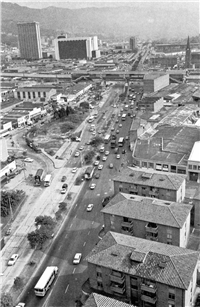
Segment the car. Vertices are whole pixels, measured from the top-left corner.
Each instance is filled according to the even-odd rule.
[[[109,166],[110,169],[114,168],[113,167],[113,163],[110,163]]]
[[[76,253],[73,260],[73,264],[79,264],[82,257],[82,254],[80,253]]]
[[[90,145],[90,140],[85,143],[86,145]]]
[[[27,162],[32,163],[34,160],[30,158],[26,158],[25,157],[24,162]]]
[[[103,119],[106,119],[106,116],[103,116]]]
[[[66,178],[66,176],[62,176],[61,182],[65,182]]]
[[[8,235],[12,234],[11,233],[11,227],[9,227],[6,232],[5,234]]]
[[[95,180],[96,179],[99,179],[100,177],[100,173],[98,172],[97,171],[94,175]]]
[[[122,124],[119,124],[120,129],[122,126]]]
[[[98,116],[98,114],[93,114],[94,118],[97,118]]]
[[[80,153],[78,151],[74,153],[76,154],[73,156],[78,157],[79,157]]]
[[[106,161],[107,160],[107,156],[103,156],[102,159],[102,161]]]
[[[199,307],[200,305],[200,292],[197,296],[196,302],[195,303],[195,307]]]
[[[90,190],[94,190],[96,187],[96,182],[95,184],[94,182],[90,184]]]
[[[102,170],[103,169],[103,165],[99,165],[98,168],[98,170]]]
[[[72,173],[76,173],[77,171],[77,167],[75,167],[72,169]]]
[[[67,191],[67,189],[66,188],[62,188],[61,190],[61,194],[65,194]]]
[[[115,103],[113,106],[115,109],[117,107]]]
[[[87,209],[87,213],[88,212],[92,211],[94,204],[88,204],[86,211]]]
[[[62,186],[62,188],[66,188],[67,189],[68,188],[68,184],[66,183],[65,182]]]
[[[120,154],[117,154],[116,157],[118,159],[120,159]]]
[[[114,131],[116,129],[113,127],[112,126],[111,131]]]
[[[117,119],[116,122],[117,123],[120,121]]]
[[[19,257],[19,255],[17,254],[13,254],[10,258],[8,262],[8,266],[13,266],[16,262]]]
[[[25,303],[21,302],[19,303],[14,307],[25,307]]]
[[[96,136],[96,131],[94,131],[93,130],[92,135]]]
[[[94,163],[94,166],[98,166],[100,162],[101,161],[96,160]]]
[[[108,156],[109,155],[109,151],[105,151],[105,156]]]
[[[109,202],[111,197],[109,196],[105,197],[102,201],[102,206],[105,207],[108,203]]]
[[[129,140],[129,136],[127,136],[126,135],[125,140]]]
[[[134,115],[132,113],[130,117],[133,118],[134,118]]]
[[[85,148],[82,146],[80,146],[79,149],[81,151]]]
[[[116,133],[119,134],[119,130],[116,130]]]
[[[125,154],[126,152],[126,150],[124,148],[122,151],[122,154]]]

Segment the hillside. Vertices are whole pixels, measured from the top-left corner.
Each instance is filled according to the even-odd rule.
[[[2,19],[2,32],[17,34],[17,22],[22,21],[36,21],[40,22],[41,30],[42,34],[48,32],[53,34],[63,31],[69,34],[69,36],[87,35],[91,35],[95,34],[102,37],[126,38],[132,35],[138,35],[143,38],[150,38],[154,39],[161,38],[180,38],[199,34],[199,3],[193,3],[176,2],[172,3],[133,3],[129,6],[113,7],[103,7],[101,8],[93,7],[78,9],[72,9],[56,7],[51,6],[47,8],[37,9],[30,8],[11,3],[2,2],[1,7],[2,11],[1,15]]]

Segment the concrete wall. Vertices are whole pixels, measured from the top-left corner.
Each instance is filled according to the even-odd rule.
[[[183,226],[180,230],[180,247],[186,248],[188,243],[190,232],[190,226],[191,214],[189,214]]]

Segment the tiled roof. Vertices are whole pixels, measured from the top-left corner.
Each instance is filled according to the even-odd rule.
[[[124,302],[120,301],[117,300],[100,294],[94,293],[92,293],[85,303],[84,306],[85,307],[135,307],[131,304],[128,304]]]
[[[129,168],[131,167],[123,169],[123,170],[120,175],[115,176],[113,179],[114,181],[130,183],[134,184],[143,185],[159,188],[167,189],[172,190],[178,190],[181,185],[186,177],[185,175],[176,174],[168,173],[161,172],[149,169],[145,169],[145,172],[143,169],[139,169]],[[143,174],[145,173],[152,174],[151,178],[144,178]]]
[[[114,198],[112,204],[109,203],[105,208],[101,210],[102,213],[106,213],[108,214],[126,217],[138,220],[142,220],[147,222],[151,222],[162,225],[165,225],[177,228],[182,228],[191,210],[191,206],[189,205],[162,200],[154,199],[146,197],[136,196],[132,195],[127,198],[125,193],[123,199],[117,202]]]
[[[183,289],[188,289],[190,282],[198,261],[199,253],[195,251],[170,245],[147,240],[114,232],[108,232],[89,254],[86,258],[88,262],[122,272],[130,275],[153,280],[156,282]],[[142,253],[142,254],[143,262],[138,262],[138,253]],[[134,259],[134,252],[137,252],[136,259]],[[147,257],[143,257],[144,252]]]

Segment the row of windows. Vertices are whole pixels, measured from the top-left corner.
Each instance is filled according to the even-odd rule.
[[[23,98],[27,98],[26,97],[26,92],[24,92],[23,93]],[[27,92],[28,93],[28,98],[31,98],[31,93],[29,92]],[[20,100],[20,92],[17,92],[17,95]],[[33,98],[36,98],[35,92],[33,92]],[[41,92],[38,92],[38,97],[41,97]],[[43,92],[43,97],[46,97],[46,92]]]
[[[190,165],[192,164],[188,165],[188,169],[199,170],[200,170],[200,165]]]

